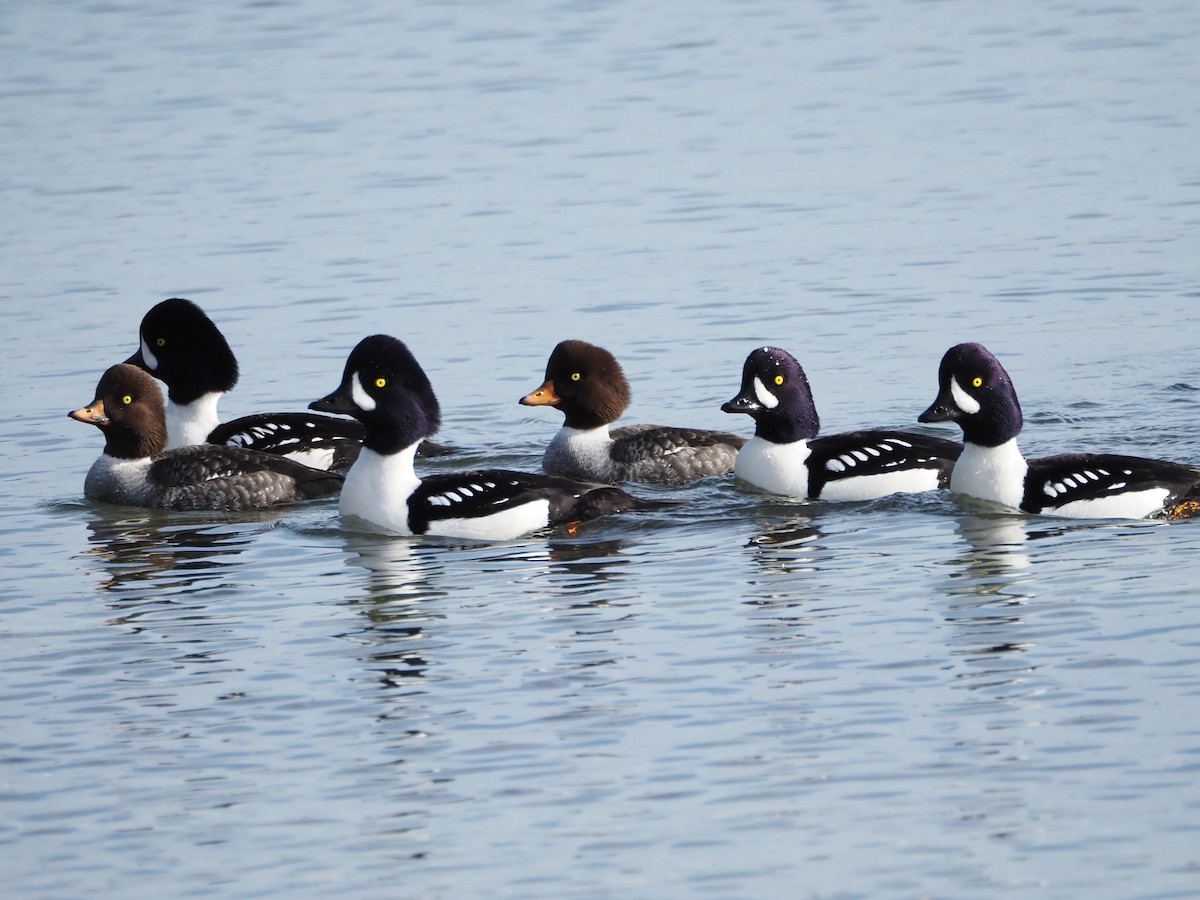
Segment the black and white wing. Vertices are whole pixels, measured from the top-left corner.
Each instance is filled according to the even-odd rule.
[[[934,473],[937,487],[947,487],[955,461],[962,452],[962,444],[917,433],[883,430],[865,430],[815,438],[809,442],[810,497],[820,497],[827,484],[853,478],[875,476],[894,476],[898,486],[893,490],[915,490],[928,489],[920,486]],[[904,487],[909,477],[913,482],[913,487]]]
[[[1192,498],[1200,487],[1200,468],[1172,462],[1110,454],[1064,454],[1030,461],[1021,508],[1031,513],[1052,513],[1072,503],[1107,505],[1114,516],[1134,513],[1133,508],[1160,498],[1164,511],[1180,498]]]
[[[338,471],[348,468],[358,455],[365,432],[363,425],[356,420],[302,412],[249,415],[217,426],[209,435],[209,443],[253,450],[287,457],[310,467]]]
[[[617,488],[553,476],[505,470],[480,470],[427,476],[409,499],[409,525],[413,533],[464,533],[469,522],[472,536],[487,536],[487,520],[506,518],[505,530],[511,527],[511,517],[505,514],[528,513],[524,531],[631,510],[663,505],[657,501],[640,500]]]

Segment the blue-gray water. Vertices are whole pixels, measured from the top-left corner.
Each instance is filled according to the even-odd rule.
[[[933,398],[941,352],[962,339],[983,341],[1008,365],[1025,404],[1029,454],[1088,447],[1200,462],[1200,119],[1200,8],[1194,3],[755,2],[103,3],[14,0],[0,10],[0,283],[4,385],[0,706],[0,875],[7,895],[24,897],[877,896],[1185,897],[1200,890],[1200,531],[1193,523],[1065,523],[978,514],[941,495],[835,507],[772,503],[720,478],[681,492],[687,507],[494,546],[358,536],[341,528],[332,502],[239,518],[117,510],[82,501],[82,480],[101,438],[64,415],[90,399],[100,371],[133,351],[138,320],[154,301],[180,294],[203,304],[231,339],[244,373],[223,414],[301,407],[335,386],[347,350],[365,333],[392,332],[413,345],[444,401],[444,438],[469,450],[454,463],[536,467],[558,414],[519,407],[558,339],[580,336],[611,348],[626,365],[636,396],[627,420],[748,429],[718,409],[736,390],[745,353],[766,341],[791,349],[808,368],[826,431],[910,423]]]

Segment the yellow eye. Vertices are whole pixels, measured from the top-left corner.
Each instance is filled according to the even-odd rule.
[[[131,395],[126,394],[122,398],[122,402],[124,405],[128,405],[132,403],[133,399]]]
[[[982,387],[983,382],[983,378],[976,376],[972,381],[972,386],[976,388]]]
[[[379,377],[374,381],[376,388],[382,388],[386,386],[387,382],[385,378]]]
[[[783,374],[777,374],[774,378],[774,383],[778,386],[783,384],[785,380]]]
[[[156,345],[161,348],[161,347],[165,346],[166,339],[162,337],[156,338]]]
[[[579,381],[581,378],[581,373],[577,372],[573,372],[570,376],[571,380],[575,382]]]

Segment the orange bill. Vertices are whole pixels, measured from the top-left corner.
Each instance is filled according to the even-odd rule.
[[[102,427],[107,425],[109,421],[104,411],[103,400],[97,397],[90,405],[67,413],[69,417],[77,421]]]
[[[554,389],[552,380],[548,380],[540,387],[519,400],[520,405],[535,406],[540,406],[544,405],[557,406],[560,400]]]

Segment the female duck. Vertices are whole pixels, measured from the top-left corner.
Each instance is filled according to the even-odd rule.
[[[1081,518],[1143,518],[1151,516],[1183,517],[1195,514],[1200,486],[1200,467],[1116,454],[1076,453],[1026,460],[1016,444],[1024,422],[1021,407],[1008,373],[994,356],[979,343],[963,343],[948,350],[940,363],[938,399],[918,418],[923,422],[955,421],[962,428],[965,446],[951,476],[951,491],[1034,514]]]
[[[166,450],[166,424],[162,394],[154,380],[143,371],[126,363],[109,368],[100,380],[92,403],[69,414],[72,419],[97,426],[105,436],[105,450],[91,467],[85,481],[85,495],[89,498],[121,505],[182,510],[230,510],[257,509],[334,494],[342,487],[342,476],[307,467],[284,457],[240,448],[203,445]]]
[[[315,410],[353,415],[366,428],[363,449],[347,475],[339,506],[342,516],[360,519],[383,531],[400,534],[429,534],[504,541],[555,524],[575,522],[611,513],[665,505],[661,502],[639,500],[616,488],[548,476],[504,470],[483,470],[417,477],[412,463],[419,442],[435,433],[440,423],[440,407],[426,374],[404,344],[392,336],[376,335],[363,339],[350,354],[338,389],[310,406]]]
[[[818,437],[819,420],[805,373],[796,359],[788,352],[769,346],[752,351],[744,362],[741,391],[721,408],[724,412],[749,414],[755,421],[755,435],[739,452],[734,469],[736,477],[771,493],[813,500],[866,500],[903,492],[920,492],[945,487],[962,445],[916,433],[886,430],[868,430]]]
[[[543,454],[543,468],[548,473],[609,483],[630,482],[678,485],[731,471],[743,438],[725,432],[651,425],[627,426],[610,431],[608,427],[626,411],[631,399],[630,387],[619,364],[609,351],[579,339],[560,342],[549,357],[543,385],[519,400],[521,405],[558,407],[565,415],[564,423]]]

